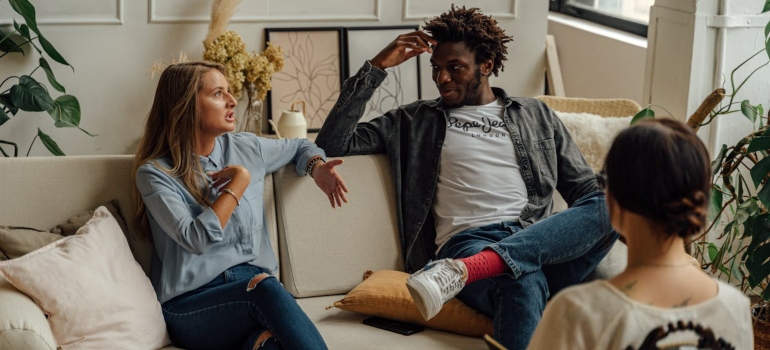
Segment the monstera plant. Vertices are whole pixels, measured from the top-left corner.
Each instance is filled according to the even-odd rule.
[[[53,120],[54,126],[59,127],[76,127],[92,137],[93,135],[79,127],[81,115],[80,104],[75,96],[67,94],[64,86],[58,82],[46,56],[51,60],[74,69],[44,36],[37,25],[35,7],[27,0],[9,0],[12,9],[21,16],[24,23],[20,24],[14,19],[13,28],[8,30],[0,30],[0,60],[10,54],[24,55],[34,50],[38,53],[38,66],[29,73],[9,76],[0,82],[0,127],[21,111],[34,112],[47,112]],[[30,145],[27,154],[38,137],[45,147],[54,155],[65,155],[54,140],[39,128]],[[16,143],[5,140],[0,140],[0,153],[5,157],[18,156],[18,147]],[[50,86],[61,94],[57,98],[53,98],[47,86],[39,82],[33,75],[42,69]],[[10,147],[13,151],[9,152]]]

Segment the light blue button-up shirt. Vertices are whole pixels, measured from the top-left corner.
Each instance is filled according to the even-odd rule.
[[[152,280],[158,299],[162,303],[205,284],[230,267],[246,262],[273,273],[277,271],[277,260],[272,249],[267,230],[263,205],[264,176],[292,162],[296,163],[295,171],[299,175],[304,177],[308,160],[317,155],[326,156],[322,150],[306,139],[271,139],[261,138],[249,133],[223,134],[216,139],[214,149],[208,157],[200,157],[201,165],[205,172],[216,172],[228,165],[243,165],[250,173],[251,181],[227,224],[222,229],[218,218],[210,207],[200,205],[178,179],[161,169],[171,169],[170,159],[159,159],[142,164],[137,173],[136,182],[146,207],[155,247],[152,268]],[[221,194],[212,187],[208,199],[213,202]]]

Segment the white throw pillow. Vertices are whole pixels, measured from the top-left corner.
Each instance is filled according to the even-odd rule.
[[[125,238],[117,222],[105,207],[99,207],[89,221],[73,235],[52,243],[19,258],[0,262],[0,275],[34,300],[48,317],[54,336],[60,349],[158,349],[170,343],[159,303],[149,280],[132,255]]]
[[[603,117],[598,115],[586,113],[575,113],[559,112],[555,112],[567,129],[591,168],[596,172],[599,172],[603,166],[604,160],[615,137],[620,131],[628,127],[633,116],[621,117]]]

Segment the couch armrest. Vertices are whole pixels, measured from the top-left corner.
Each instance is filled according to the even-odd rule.
[[[0,349],[37,349],[53,350],[57,348],[51,329],[43,312],[30,298],[21,292],[4,279],[0,278]]]

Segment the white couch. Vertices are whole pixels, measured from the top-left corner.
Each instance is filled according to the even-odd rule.
[[[366,316],[334,308],[325,310],[361,281],[365,270],[403,269],[390,169],[385,155],[346,157],[343,165],[338,168],[349,187],[349,204],[334,210],[309,177],[297,177],[291,165],[266,178],[265,204],[273,245],[279,256],[281,281],[315,323],[331,349],[487,349],[482,340],[428,329],[415,335],[404,336],[363,325],[362,321]],[[137,239],[133,218],[131,167],[133,156],[68,156],[0,159],[0,196],[4,203],[0,209],[0,224],[48,229],[77,213],[113,199],[118,200],[129,229],[128,240],[137,262],[148,272],[152,248],[149,242]],[[0,349],[55,349],[56,345],[45,317],[35,303],[4,280],[0,279]],[[623,247],[619,243],[602,265],[603,275],[612,274],[622,269]],[[163,349],[177,349],[171,346]]]

